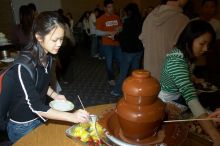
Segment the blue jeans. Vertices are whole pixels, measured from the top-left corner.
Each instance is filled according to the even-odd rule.
[[[114,80],[115,78],[113,70],[113,68],[112,64],[114,59],[116,60],[118,66],[120,66],[122,53],[121,50],[120,46],[114,46],[106,45],[102,45],[102,47],[106,60],[106,65],[108,77],[108,80]]]
[[[122,94],[122,86],[123,82],[127,76],[130,68],[131,72],[132,71],[140,68],[140,63],[141,57],[143,52],[141,51],[142,52],[134,53],[129,53],[123,52],[122,55],[122,61],[120,67],[120,72],[118,80],[117,79],[116,84],[114,88],[113,87],[113,92],[117,93],[118,94]]]
[[[91,35],[91,56],[93,56],[97,54],[98,52],[98,42],[99,44],[98,39],[96,35]]]
[[[104,57],[105,56],[103,50],[102,43],[100,39],[101,38],[98,38],[98,42],[99,54],[100,57]]]
[[[36,119],[32,121],[25,123],[16,123],[10,120],[8,123],[7,128],[8,136],[11,142],[14,143],[22,137],[28,133],[35,128],[42,124],[42,122],[39,118],[37,119]]]

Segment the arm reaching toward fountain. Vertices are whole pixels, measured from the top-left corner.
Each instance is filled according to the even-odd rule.
[[[213,122],[211,121],[199,121],[199,123],[201,126],[210,137],[212,138],[213,142],[213,146],[219,146],[220,144],[220,134],[215,127]],[[205,118],[209,115],[207,114],[203,114],[198,117],[199,118]]]

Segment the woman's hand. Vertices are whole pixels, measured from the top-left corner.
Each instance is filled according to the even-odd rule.
[[[211,118],[215,118],[213,120],[216,122],[220,122],[220,108],[218,108],[215,110],[216,111],[212,113],[207,117]]]
[[[57,94],[53,96],[53,99],[58,100],[66,100],[66,97],[63,95]]]
[[[49,119],[52,119],[62,121],[67,121],[73,123],[84,123],[89,121],[89,113],[87,111],[80,109],[76,111],[73,113],[67,112],[63,112],[55,110],[51,108],[47,112],[43,112],[39,111],[38,114]]]
[[[75,123],[84,123],[89,121],[89,113],[87,111],[80,109],[78,110],[71,114],[73,115],[69,118],[72,118],[69,120]]]
[[[115,31],[111,31],[113,32],[108,32],[108,33],[107,37],[113,40],[114,40],[114,36],[118,33]]]

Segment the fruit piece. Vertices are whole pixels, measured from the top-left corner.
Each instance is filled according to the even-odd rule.
[[[86,129],[90,127],[90,123],[80,123],[78,126],[83,128]]]
[[[71,135],[77,138],[78,139],[79,139],[83,142],[85,142],[89,144],[90,145],[96,145],[93,143],[97,142],[99,146],[101,142],[99,136],[104,137],[105,135],[104,136],[104,131],[101,125],[96,122],[97,123],[93,122],[88,122],[90,123],[82,123],[77,125],[72,131]],[[98,136],[97,134],[98,132]]]
[[[81,137],[82,134],[87,132],[88,133],[86,130],[81,127],[77,127],[73,129],[72,134],[74,137]]]
[[[92,141],[88,141],[89,146],[95,146],[94,142]]]
[[[86,142],[88,142],[89,138],[89,133],[87,131],[83,131],[85,132],[82,132],[81,137],[81,141]]]

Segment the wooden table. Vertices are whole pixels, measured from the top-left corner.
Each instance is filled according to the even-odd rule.
[[[65,135],[65,131],[73,124],[69,123],[53,121],[49,120],[47,123],[40,126],[29,133],[16,142],[13,146],[83,146],[83,144],[79,142],[76,142],[69,138]],[[209,143],[208,143],[204,140],[189,134],[189,135],[184,145],[185,146],[208,146],[211,144]],[[105,105],[101,105],[85,108],[92,114],[101,115],[106,111],[110,109],[116,105],[114,104],[107,104]]]
[[[77,143],[71,139],[66,136],[65,133],[66,129],[67,129],[74,124],[62,122],[58,122],[49,120],[47,123],[40,126],[29,133],[16,142],[13,146],[83,146],[82,143],[79,142]],[[91,107],[86,108],[89,113],[92,114],[100,115],[105,111],[113,107],[115,105],[113,104],[105,104],[107,105],[102,105]]]

